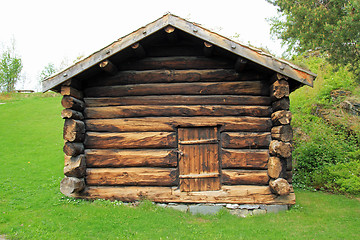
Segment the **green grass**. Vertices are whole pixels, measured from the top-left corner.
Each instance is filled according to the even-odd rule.
[[[128,207],[119,203],[99,200],[91,202],[64,197],[59,191],[59,183],[62,177],[63,160],[62,145],[62,126],[60,97],[44,97],[38,93],[27,97],[15,95],[4,100],[4,96],[0,94],[0,102],[7,102],[0,105],[0,235],[5,234],[7,238],[14,239],[360,239],[360,202],[356,199],[350,199],[344,196],[297,190],[297,205],[290,211],[274,214],[244,218],[235,217],[224,211],[214,216],[198,216],[158,207],[146,201],[138,207]]]

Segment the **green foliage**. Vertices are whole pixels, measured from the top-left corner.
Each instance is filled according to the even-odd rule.
[[[9,92],[15,90],[15,85],[18,80],[19,80],[21,71],[22,69],[22,62],[20,57],[16,55],[15,48],[15,43],[13,42],[11,47],[9,47],[1,54],[0,59],[0,91]]]
[[[49,64],[45,66],[43,70],[41,71],[40,76],[40,81],[41,81],[57,72],[58,71],[54,64],[53,63],[49,63]]]
[[[345,65],[349,65],[354,72],[360,73],[360,48],[359,44],[360,40],[360,1],[356,0],[337,0],[333,1],[327,0],[320,1],[306,0],[266,0],[278,8],[280,16],[270,19],[272,27],[270,32],[289,46],[288,52],[302,53],[308,50],[320,50],[332,63]]]

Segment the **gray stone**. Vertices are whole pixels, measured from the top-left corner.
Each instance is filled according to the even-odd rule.
[[[222,206],[210,205],[193,205],[189,206],[189,211],[193,214],[204,214],[202,215],[211,214],[215,214],[220,211],[223,207]]]
[[[252,211],[252,215],[258,215],[265,214],[268,212],[264,209],[255,209]]]
[[[246,204],[242,205],[240,205],[239,208],[242,209],[256,209],[260,208],[260,205]]]
[[[230,214],[235,215],[239,217],[243,217],[244,218],[249,215],[251,215],[250,211],[246,209],[233,209],[229,211]]]
[[[183,212],[187,212],[188,210],[188,206],[183,204],[178,204],[180,205],[168,205],[168,209],[169,208]]]
[[[280,211],[284,211],[288,210],[288,205],[263,205],[260,207],[268,212],[266,213],[278,213]]]
[[[161,203],[159,203],[155,204],[160,207],[166,208],[167,206],[167,204]]]
[[[237,204],[226,204],[226,208],[231,209],[235,209],[239,208],[239,205]]]

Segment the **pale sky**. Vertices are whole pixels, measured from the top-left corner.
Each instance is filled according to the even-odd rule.
[[[50,62],[58,66],[64,59],[70,62],[80,55],[88,55],[106,46],[121,37],[159,18],[168,12],[197,23],[224,36],[230,37],[236,34],[240,35],[240,42],[258,47],[266,47],[273,53],[279,56],[283,52],[279,41],[272,40],[270,36],[270,26],[266,19],[277,15],[277,9],[264,0],[205,0],[178,0],[174,1],[168,0],[140,0],[134,1],[106,0],[0,0],[0,44],[7,46],[13,36],[15,40],[17,52],[21,57],[23,62],[23,72],[25,76],[25,83],[17,85],[18,89],[30,89],[41,90],[38,84],[40,71]]]

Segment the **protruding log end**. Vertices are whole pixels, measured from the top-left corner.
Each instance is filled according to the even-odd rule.
[[[204,49],[203,47],[204,55],[207,57],[211,57],[213,52],[214,46],[213,48],[213,44],[206,42],[204,42]]]
[[[69,157],[69,161],[68,159],[66,166],[64,168],[64,175],[66,175],[68,177],[75,177],[79,178],[84,177],[86,171],[86,167],[85,156],[86,155],[82,154],[76,157]]]
[[[290,111],[285,110],[281,110],[279,111],[275,111],[277,112],[272,113],[271,118],[274,126],[275,125],[286,125],[290,124],[292,117],[292,115]]]
[[[289,125],[279,125],[281,126],[276,126],[271,129],[271,137],[274,139],[286,142],[290,142],[293,138],[293,134],[292,127]]]
[[[235,67],[234,67],[237,73],[238,72],[242,72],[245,68],[248,61],[248,60],[241,57],[238,57],[235,63]]]
[[[60,191],[65,195],[70,197],[72,194],[77,193],[81,191],[85,188],[85,183],[84,179],[81,179],[73,177],[64,177],[60,184]]]
[[[64,119],[68,119],[83,120],[84,118],[83,114],[80,112],[74,110],[68,109],[63,109],[61,113],[61,117]]]
[[[289,85],[287,81],[282,79],[283,80],[278,80],[273,83],[270,88],[270,97],[275,100],[277,100],[285,97],[289,97],[289,93],[290,93],[289,89]]]
[[[292,146],[290,143],[286,143],[281,141],[275,140],[274,140],[270,142],[269,149],[269,153],[273,156],[279,156],[284,158],[288,158],[291,157],[292,150]]]
[[[171,42],[175,42],[177,39],[177,35],[175,29],[176,31],[175,27],[171,26],[166,26],[168,27],[164,27],[166,28],[164,29],[167,34],[168,40]]]
[[[280,110],[289,110],[290,104],[289,98],[288,97],[284,97],[286,98],[283,98],[279,100],[273,102],[272,104],[272,108],[274,112]]]
[[[144,58],[146,55],[145,49],[143,47],[140,43],[136,43],[131,46],[131,47],[134,53],[137,58]]]
[[[71,142],[81,142],[84,140],[85,134],[85,125],[83,121],[71,119],[66,119],[64,124],[63,133],[63,139]]]
[[[107,73],[111,75],[116,75],[116,74],[118,71],[117,67],[109,60],[105,60],[103,61],[99,64],[99,66],[100,68]]]
[[[76,156],[83,153],[84,151],[84,147],[83,143],[66,142],[63,148],[64,153],[68,156]]]
[[[64,96],[62,99],[61,103],[64,108],[67,108],[72,109],[78,111],[83,111],[85,105],[83,101],[80,100],[70,96]]]
[[[279,178],[275,180],[270,180],[269,184],[271,191],[275,194],[282,196],[289,195],[290,193],[290,185],[286,180],[282,178]]]
[[[280,158],[276,157],[270,157],[268,163],[268,176],[271,178],[275,179],[279,178],[280,175],[282,171],[282,164]]]

